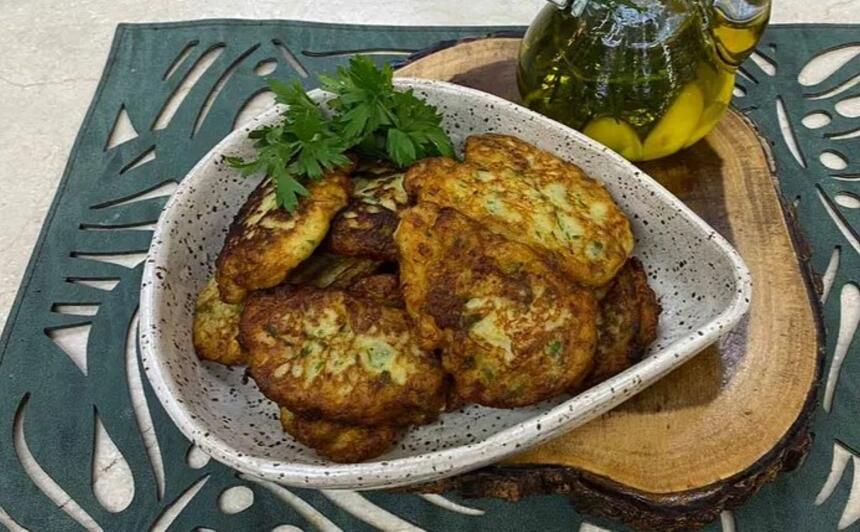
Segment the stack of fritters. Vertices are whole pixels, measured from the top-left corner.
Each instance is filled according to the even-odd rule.
[[[628,220],[602,185],[586,175],[577,167],[514,137],[499,135],[484,135],[467,138],[465,149],[465,162],[461,163],[448,158],[429,158],[418,162],[410,168],[404,179],[404,188],[415,202],[427,202],[455,209],[508,239],[529,246],[554,268],[572,281],[584,286],[599,287],[608,283],[628,258],[634,243]]]
[[[280,405],[283,429],[327,458],[352,463],[377,456],[391,447],[409,426],[432,422],[441,411],[472,403],[496,407],[522,407],[599,382],[634,364],[654,340],[660,309],[641,264],[630,256],[634,242],[628,221],[604,187],[575,167],[514,137],[488,134],[467,139],[464,163],[445,158],[423,159],[404,172],[385,164],[364,162],[333,172],[309,187],[310,194],[292,215],[275,207],[273,187],[266,181],[253,193],[232,224],[214,277],[200,294],[194,321],[194,344],[200,358],[227,364],[245,364],[263,394]]]

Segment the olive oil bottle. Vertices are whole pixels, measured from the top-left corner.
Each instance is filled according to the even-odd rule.
[[[753,50],[769,20],[770,2],[765,0],[557,0],[543,9],[529,28],[520,48],[518,70],[518,84],[523,101],[530,108],[576,128],[633,161],[656,159],[669,155],[700,140],[717,124],[731,101],[737,67]]]

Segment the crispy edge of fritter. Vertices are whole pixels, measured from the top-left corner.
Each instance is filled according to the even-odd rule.
[[[240,303],[250,291],[272,287],[281,283],[293,269],[309,257],[323,240],[336,213],[347,205],[352,183],[347,175],[350,168],[342,168],[328,173],[320,180],[312,183],[307,187],[309,194],[300,201],[297,210],[291,213],[277,207],[265,211],[261,219],[248,226],[248,219],[260,215],[258,209],[262,207],[268,195],[274,194],[269,179],[265,179],[251,195],[232,222],[223,247],[217,260],[217,278],[223,301],[231,303]],[[293,224],[290,228],[264,227],[259,223],[270,219],[270,225]]]
[[[649,285],[647,275],[640,261],[632,256],[613,281],[601,301],[598,322],[598,333],[599,337],[594,368],[587,381],[589,386],[596,384],[613,376],[628,368],[640,360],[650,344],[656,340],[661,309],[656,295]],[[615,330],[610,329],[610,323]]]
[[[420,203],[401,212],[399,226],[394,236],[398,248],[401,292],[406,310],[412,320],[416,330],[419,343],[424,350],[438,349],[450,334],[443,332],[433,317],[423,311],[423,303],[427,298],[427,290],[429,283],[427,276],[428,270],[424,265],[436,260],[435,254],[436,250],[416,239],[413,235],[419,235],[422,240],[429,241],[432,237],[432,232],[440,211],[437,205],[426,203]]]
[[[295,415],[286,408],[280,408],[281,425],[285,431],[301,443],[311,448],[321,456],[340,463],[353,463],[365,461],[376,457],[388,451],[403,435],[405,428],[387,426],[367,427],[352,425],[321,419],[310,419]]]
[[[407,206],[409,202],[408,196],[403,186],[404,170],[396,169],[378,173],[363,173],[356,172],[353,176],[354,187],[352,197],[368,204],[381,206],[391,211],[396,212]]]
[[[432,203],[434,198],[439,196],[439,185],[433,177],[437,175],[445,175],[456,173],[463,163],[451,158],[440,156],[420,159],[408,168],[403,179],[403,186],[410,200],[414,204],[422,202]]]
[[[373,159],[365,157],[356,157],[356,165],[354,171],[355,175],[361,177],[383,177],[400,171],[398,167],[392,162],[385,159]]]
[[[347,290],[357,297],[395,308],[404,309],[405,307],[400,289],[399,280],[397,274],[384,273],[367,276],[358,280]]]
[[[242,310],[242,305],[236,305],[223,302],[220,298],[217,283],[213,276],[206,284],[198,295],[195,305],[192,330],[192,342],[198,358],[228,365],[241,365],[247,363],[247,355],[238,342],[239,321]]]
[[[304,309],[330,297],[338,297],[343,299],[356,334],[368,334],[371,330],[379,331],[381,323],[390,323],[401,329],[400,334],[410,334],[409,318],[403,311],[359,299],[346,291],[282,285],[273,289],[255,292],[247,298],[240,322],[240,343],[245,347],[249,357],[249,373],[265,396],[296,414],[311,418],[324,418],[332,421],[365,426],[426,424],[434,420],[443,409],[445,400],[444,373],[438,360],[429,352],[412,361],[413,367],[405,384],[392,384],[390,378],[386,381],[370,377],[359,382],[354,382],[350,400],[326,397],[326,382],[316,382],[314,389],[291,386],[289,375],[275,376],[275,371],[288,361],[268,359],[264,346],[255,337],[262,330],[271,336],[270,328],[282,324],[284,310]]]
[[[362,278],[372,275],[378,271],[383,263],[377,260],[341,256],[318,250],[310,257],[294,269],[287,279],[287,283],[298,286],[312,286],[318,288],[331,288],[346,289]]]
[[[374,168],[357,170],[353,177],[354,187],[350,204],[336,216],[332,223],[327,240],[326,247],[333,252],[343,256],[363,257],[392,262],[397,261],[396,246],[392,237],[399,221],[397,212],[408,205],[408,196],[402,186],[404,172],[391,167],[383,167]]]
[[[327,248],[334,253],[345,256],[365,258],[386,261],[397,261],[396,247],[393,236],[399,222],[398,214],[380,205],[369,204],[354,198],[351,203],[333,219],[327,240]]]
[[[499,164],[519,172],[536,171],[550,171],[554,173],[563,173],[574,179],[581,180],[586,186],[593,186],[603,190],[611,197],[609,193],[599,181],[589,176],[577,165],[567,161],[516,136],[492,133],[473,135],[466,139],[464,149],[464,160],[481,167],[490,167]]]

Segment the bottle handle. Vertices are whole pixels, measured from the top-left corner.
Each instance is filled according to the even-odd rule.
[[[712,0],[711,7],[713,11],[713,30],[716,40],[719,54],[724,63],[733,68],[739,66],[753,51],[769,19],[771,10],[771,0]]]

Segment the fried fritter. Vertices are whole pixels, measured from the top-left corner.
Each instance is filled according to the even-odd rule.
[[[397,211],[408,205],[408,197],[403,187],[404,172],[389,167],[377,172],[367,172],[354,176],[354,186],[353,197],[368,204],[381,206],[391,211]]]
[[[247,357],[238,342],[239,322],[242,306],[225,303],[220,299],[217,283],[213,276],[207,283],[199,294],[196,302],[192,328],[194,349],[199,358],[228,365],[236,365],[245,364]]]
[[[234,219],[217,262],[217,278],[223,301],[230,303],[240,303],[250,291],[271,287],[280,284],[295,267],[310,256],[322,241],[328,231],[330,222],[337,212],[347,205],[351,186],[347,168],[327,173],[321,180],[307,185],[309,194],[300,201],[296,211],[292,213],[278,207],[273,183],[270,178],[265,179],[253,193]]]
[[[366,426],[420,424],[435,418],[444,406],[443,372],[437,360],[418,346],[413,337],[411,325],[404,311],[365,301],[339,290],[283,286],[272,290],[254,293],[247,299],[240,323],[240,341],[249,354],[249,371],[264,395],[298,415]]]
[[[631,258],[619,272],[600,304],[601,309],[598,318],[598,344],[595,356],[595,366],[588,380],[590,384],[596,384],[626,369],[640,360],[647,348],[657,337],[658,320],[661,309],[655,294],[648,284],[647,275],[641,263],[635,258]]]
[[[514,407],[528,405],[578,388],[591,368],[596,342],[596,303],[591,291],[576,286],[562,275],[555,272],[529,247],[492,232],[455,210],[426,203],[419,204],[401,213],[401,223],[395,236],[401,258],[400,269],[401,285],[407,310],[415,321],[425,350],[441,346],[443,366],[453,376],[457,395],[463,400],[496,407]]]
[[[394,274],[376,274],[358,280],[349,288],[349,292],[358,297],[362,298],[388,306],[401,309],[405,307],[400,289],[398,276]]]
[[[353,285],[356,281],[373,274],[382,266],[382,262],[368,259],[341,256],[318,251],[292,271],[287,280],[288,284],[299,285],[307,285],[319,288],[335,288],[344,289]]]
[[[354,179],[354,191],[353,198],[348,207],[338,214],[333,221],[329,237],[329,249],[335,253],[346,256],[363,257],[387,261],[397,261],[396,248],[393,238],[398,222],[397,212],[407,204],[408,199],[402,185],[403,173],[392,173],[372,178],[361,177]]]
[[[280,418],[283,429],[301,443],[310,447],[322,456],[336,462],[345,463],[361,462],[381,455],[397,442],[405,429],[386,426],[372,427],[365,427],[334,422],[321,419],[312,420],[294,415],[287,408],[281,408]]]
[[[354,177],[361,179],[371,179],[386,176],[398,172],[398,167],[391,161],[384,159],[375,159],[367,157],[358,157],[356,160],[356,166],[354,172]]]
[[[574,281],[585,286],[597,287],[608,283],[628,258],[634,243],[629,221],[602,185],[586,175],[577,167],[514,137],[502,135],[488,134],[467,138],[464,164],[445,158],[424,159],[413,165],[405,174],[404,185],[411,198],[454,208],[509,239],[529,246]]]
[[[378,260],[391,261],[396,261],[396,248],[393,241],[393,235],[398,223],[398,217],[396,213],[380,206],[368,204],[358,200],[354,200],[347,208],[335,217],[329,237],[328,249],[337,254],[354,257],[365,257]]]

